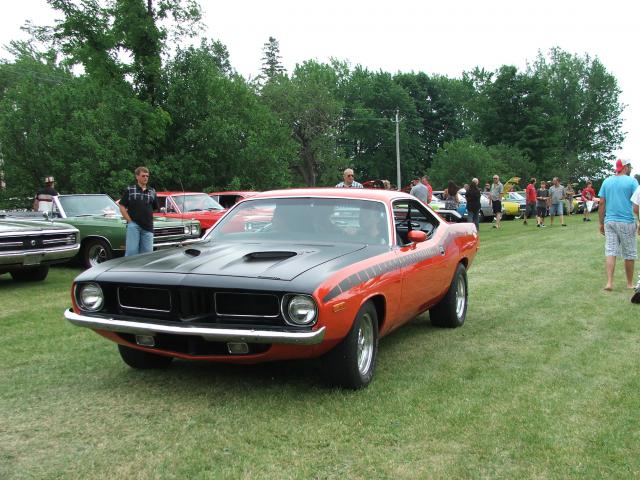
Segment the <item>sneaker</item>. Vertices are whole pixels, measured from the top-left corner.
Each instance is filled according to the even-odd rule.
[[[583,218],[583,222],[586,222],[588,220],[585,218]]]
[[[566,227],[568,225],[565,224],[561,224],[562,227]]]
[[[585,221],[589,222],[591,221],[591,220],[590,218]]]
[[[636,304],[640,304],[640,284],[639,284],[635,291],[634,295],[631,298],[631,302]]]
[[[535,225],[539,228],[542,226],[539,224]]]
[[[527,221],[525,219],[523,222],[523,225],[527,225]]]
[[[544,224],[539,225],[543,228],[544,228],[547,226]]]

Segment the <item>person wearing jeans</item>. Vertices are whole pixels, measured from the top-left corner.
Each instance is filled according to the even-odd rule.
[[[140,253],[145,253],[153,251],[153,211],[158,210],[159,206],[156,191],[147,185],[149,178],[149,170],[145,167],[139,167],[135,170],[136,184],[127,187],[124,191],[121,197],[119,207],[123,217],[127,222],[125,257]]]

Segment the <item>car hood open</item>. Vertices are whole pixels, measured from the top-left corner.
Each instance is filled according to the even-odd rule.
[[[364,249],[366,245],[356,244],[304,245],[286,243],[265,245],[249,244],[195,244],[188,248],[182,247],[172,250],[166,250],[109,262],[103,266],[114,265],[110,268],[104,268],[110,273],[123,272],[144,272],[150,275],[157,273],[176,273],[259,278],[290,281],[311,268]]]

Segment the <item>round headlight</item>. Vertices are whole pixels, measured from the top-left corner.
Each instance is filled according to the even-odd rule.
[[[291,324],[305,326],[311,325],[315,323],[317,316],[317,308],[314,300],[310,296],[302,295],[292,295],[286,299],[287,303],[286,311],[288,319]]]
[[[194,235],[199,235],[200,233],[200,228],[198,224],[193,224],[191,228],[191,233]]]
[[[98,284],[92,283],[87,283],[79,287],[78,300],[82,309],[89,311],[97,311],[101,309],[104,304],[104,296],[101,288]]]
[[[189,225],[185,225],[184,228],[184,234],[186,235],[190,235],[191,231],[190,227]]]

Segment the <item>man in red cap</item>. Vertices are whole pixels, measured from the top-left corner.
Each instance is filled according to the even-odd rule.
[[[622,256],[624,260],[627,288],[633,289],[633,275],[635,259],[637,258],[636,227],[631,198],[634,192],[639,187],[636,179],[630,176],[631,161],[618,159],[616,163],[616,174],[604,180],[599,192],[600,202],[599,209],[600,231],[605,237],[605,248],[607,283],[603,290],[610,292],[613,288],[613,276],[617,256]]]

